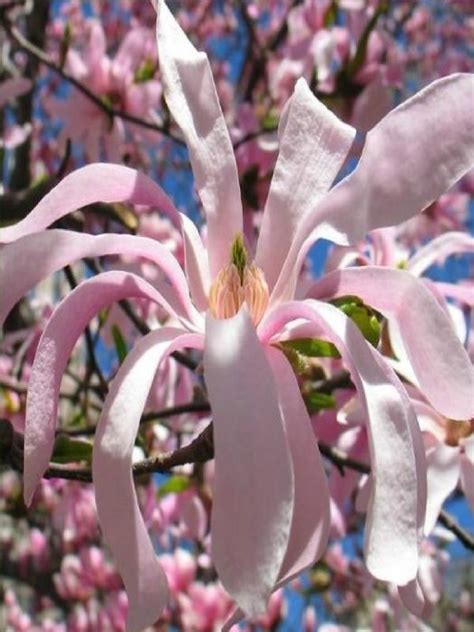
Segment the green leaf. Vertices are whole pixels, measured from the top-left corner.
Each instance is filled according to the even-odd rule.
[[[335,24],[337,16],[338,9],[336,0],[332,0],[331,4],[326,11],[324,17],[324,27],[329,28]]]
[[[127,345],[119,327],[114,323],[111,328],[111,331],[118,359],[120,364],[123,362],[128,352]]]
[[[92,458],[92,445],[86,441],[73,439],[65,435],[59,435],[56,439],[52,456],[51,461],[58,463],[68,463],[80,461],[85,461],[90,463]]]
[[[279,121],[278,112],[274,109],[270,109],[265,115],[261,122],[261,126],[263,130],[268,131],[273,131],[277,130]]]
[[[332,357],[339,358],[340,355],[333,343],[325,340],[314,338],[302,338],[280,342],[280,345],[285,351],[289,349],[293,350],[306,357]]]
[[[155,64],[152,59],[146,59],[140,67],[135,71],[134,78],[134,83],[142,83],[153,79],[156,69]]]
[[[304,400],[309,414],[315,413],[325,409],[331,409],[336,407],[336,400],[334,396],[329,394],[314,391],[303,395]]]
[[[191,485],[191,481],[189,477],[181,475],[173,475],[164,483],[159,487],[158,492],[158,496],[162,497],[170,493],[181,493],[189,489]]]
[[[369,306],[365,305],[361,299],[357,296],[347,295],[349,296],[338,297],[330,302],[338,307],[342,311],[356,324],[366,340],[376,347],[379,342],[381,334],[381,325],[374,310]]]
[[[331,300],[330,302],[337,307],[343,308],[347,305],[364,305],[363,301],[358,297],[354,295],[343,295],[345,296],[338,297]]]
[[[69,427],[75,428],[85,424],[83,423],[87,421],[84,415],[83,411],[79,411],[72,419],[68,424],[68,428]]]

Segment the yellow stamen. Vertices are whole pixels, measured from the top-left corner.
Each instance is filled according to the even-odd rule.
[[[231,251],[231,263],[226,266],[219,272],[210,289],[209,296],[209,307],[214,317],[219,318],[229,318],[237,314],[242,304],[246,304],[255,326],[259,323],[267,309],[269,298],[269,290],[262,270],[254,264],[247,265],[247,254],[243,245],[242,236],[237,236]]]

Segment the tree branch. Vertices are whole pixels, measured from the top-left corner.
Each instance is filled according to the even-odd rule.
[[[176,450],[152,457],[133,464],[132,469],[134,477],[156,473],[168,473],[173,467],[194,463],[204,463],[214,457],[213,426],[212,422],[189,444]],[[0,419],[0,461],[6,462],[14,469],[22,471],[22,437],[14,432],[9,421]],[[368,474],[372,471],[369,465],[352,458],[344,452],[328,445],[323,442],[318,442],[319,448],[322,454],[337,467],[343,475],[346,467],[364,474]],[[50,465],[43,478],[59,478],[92,483],[92,474],[90,468],[71,468],[66,465]],[[474,551],[474,535],[462,528],[448,512],[442,510],[438,518],[439,522],[447,529],[453,533],[468,550]],[[201,411],[205,404],[198,404]],[[175,406],[173,414],[178,414]],[[164,414],[165,410],[157,414]]]

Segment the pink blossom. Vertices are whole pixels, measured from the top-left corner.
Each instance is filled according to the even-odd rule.
[[[90,20],[88,24],[88,38],[81,55],[76,49],[69,49],[66,62],[68,69],[74,78],[78,80],[112,107],[140,117],[149,118],[154,116],[154,110],[159,104],[161,96],[161,88],[159,83],[154,77],[154,69],[156,62],[152,31],[143,27],[136,27],[125,36],[114,58],[107,57],[105,35],[99,20]],[[67,100],[52,98],[45,103],[49,114],[63,120],[63,127],[60,137],[60,142],[64,143],[67,138],[82,142],[87,156],[94,161],[105,155],[111,160],[120,161],[121,144],[125,139],[125,128],[122,120],[116,117],[111,121],[109,116],[96,104],[75,88],[72,88],[72,95]],[[130,129],[141,138],[144,139],[144,131],[130,123]]]

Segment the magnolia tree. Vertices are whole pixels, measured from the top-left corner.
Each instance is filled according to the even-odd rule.
[[[269,630],[394,630],[469,629],[474,616],[467,558],[474,537],[444,505],[455,494],[465,523],[474,507],[474,380],[473,283],[469,276],[474,241],[468,230],[474,156],[474,79],[467,44],[474,22],[472,3],[365,0],[280,0],[229,2],[56,1],[0,1],[2,164],[3,187],[0,200],[0,444],[1,628],[14,631]],[[453,540],[465,553],[449,560]]]

